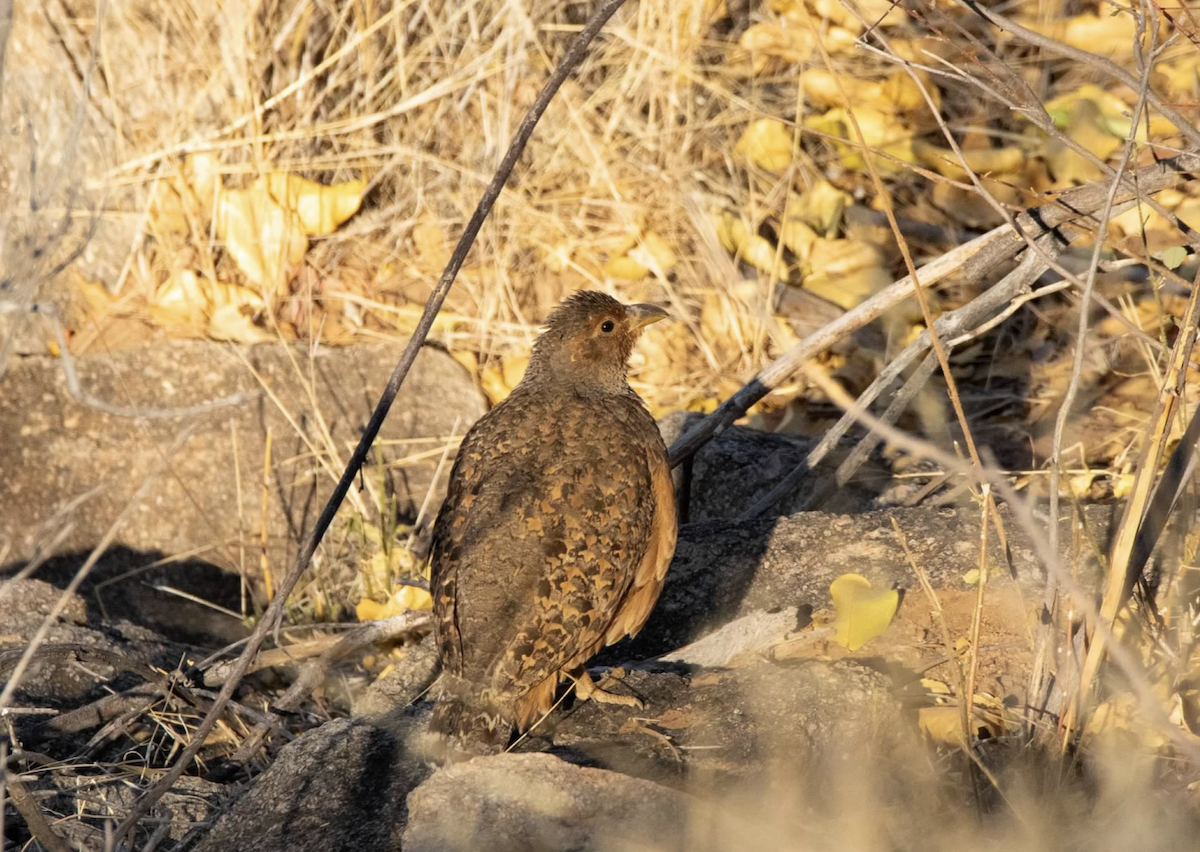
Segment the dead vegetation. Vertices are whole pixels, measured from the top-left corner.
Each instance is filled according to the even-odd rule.
[[[496,402],[518,381],[538,320],[565,294],[583,286],[670,305],[679,322],[650,330],[635,356],[632,383],[659,415],[682,409],[718,413],[673,448],[682,462],[718,422],[826,438],[744,517],[763,515],[822,460],[839,466],[827,489],[867,476],[921,476],[917,497],[977,510],[981,540],[972,602],[959,601],[940,676],[958,721],[935,737],[971,756],[975,784],[998,783],[976,753],[977,714],[994,733],[1072,748],[1107,727],[1120,729],[1138,754],[1160,759],[1137,780],[1137,793],[1191,795],[1200,715],[1195,679],[1193,426],[1200,189],[1196,181],[1200,84],[1199,7],[1127,2],[1021,4],[998,11],[971,3],[772,0],[750,3],[643,0],[620,10],[551,105],[478,239],[432,330]],[[0,266],[0,377],[12,352],[48,349],[73,376],[72,357],[183,336],[235,342],[299,341],[314,347],[410,336],[463,227],[536,94],[592,8],[565,2],[172,2],[7,4],[0,0],[4,126],[17,142],[0,153],[4,243]],[[1010,535],[995,508],[999,498],[1034,539],[1048,574],[1039,626],[1029,631],[1030,705],[1012,712],[978,687],[980,634],[991,608],[986,579],[1007,569],[987,554]],[[177,701],[185,665],[121,705],[126,726],[140,713],[170,735],[139,756],[141,771],[196,770],[177,758],[204,714],[222,733],[204,747],[246,765],[337,660],[362,642],[323,643],[290,692],[263,714],[234,706],[234,728],[211,713],[213,694]],[[338,523],[359,539],[356,571],[339,573],[337,600],[369,621],[423,607],[419,532],[433,510],[398,520],[384,488],[366,487]],[[1061,539],[1105,558],[1110,578],[1102,596],[1087,593],[1059,557]],[[7,772],[9,796],[43,847],[56,844],[21,776]],[[1094,540],[1080,506],[1120,501],[1126,508],[1109,541]],[[332,482],[349,451],[297,426]],[[279,576],[251,577],[257,612],[273,600]],[[450,458],[454,440],[413,454]],[[34,304],[47,320],[18,333]],[[0,701],[5,706],[21,677],[19,663]],[[77,400],[104,405],[73,382]],[[1151,573],[1148,557],[1168,534]]]

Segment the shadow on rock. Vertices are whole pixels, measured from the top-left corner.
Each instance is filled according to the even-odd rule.
[[[167,560],[166,554],[155,551],[141,551],[116,545],[105,552],[80,585],[78,593],[85,603],[88,626],[99,630],[122,619],[147,628],[170,640],[199,645],[227,644],[244,638],[248,632],[241,619],[231,614],[240,611],[241,601],[239,578],[206,561],[195,559]],[[32,576],[61,589],[66,588],[90,556],[90,551],[80,550],[52,557],[35,569]],[[0,567],[0,581],[15,576],[27,566],[28,562],[15,562]]]
[[[195,848],[194,852],[379,852],[400,849],[400,834],[408,818],[407,794],[432,772],[409,752],[405,744],[412,720],[400,714],[387,725],[377,725],[365,720],[335,720],[302,735],[281,750],[269,770],[262,774]]]

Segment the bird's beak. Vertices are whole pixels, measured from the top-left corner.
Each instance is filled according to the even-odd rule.
[[[639,329],[661,320],[669,318],[666,310],[656,305],[648,303],[641,303],[627,306],[627,313],[632,317],[634,328]]]

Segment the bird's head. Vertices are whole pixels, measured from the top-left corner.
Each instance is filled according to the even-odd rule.
[[[546,320],[545,329],[535,342],[529,368],[529,375],[544,376],[567,382],[581,388],[593,387],[598,390],[619,393],[626,389],[627,361],[644,326],[668,317],[665,310],[653,304],[624,304],[603,293],[585,290],[576,292],[559,304]]]

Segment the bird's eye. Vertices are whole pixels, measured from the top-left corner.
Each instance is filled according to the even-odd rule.
[[[611,320],[605,320],[600,327],[601,331],[605,333],[609,333],[613,331],[615,327],[615,323]]]

